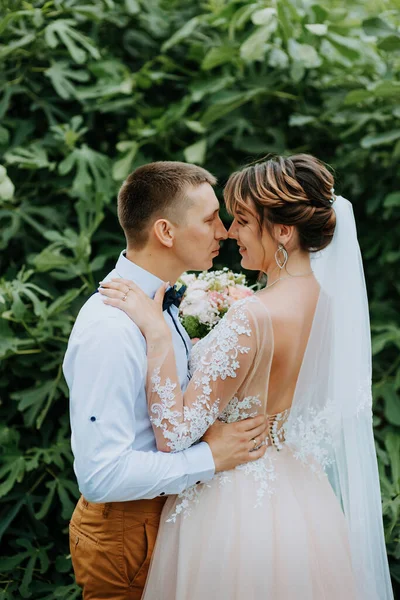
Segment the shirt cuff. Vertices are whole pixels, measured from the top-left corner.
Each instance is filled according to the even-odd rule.
[[[210,447],[207,442],[201,442],[184,451],[185,457],[188,464],[187,470],[188,476],[187,483],[187,487],[190,487],[195,484],[199,483],[203,483],[212,479],[215,474],[215,465]]]

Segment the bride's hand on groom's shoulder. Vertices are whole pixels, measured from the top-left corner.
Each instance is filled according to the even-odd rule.
[[[105,304],[118,308],[126,313],[139,328],[146,339],[155,335],[165,335],[169,329],[165,321],[162,308],[164,295],[168,284],[164,283],[158,289],[153,300],[147,295],[133,281],[120,278],[105,282],[100,282],[100,286],[98,290],[102,296]]]

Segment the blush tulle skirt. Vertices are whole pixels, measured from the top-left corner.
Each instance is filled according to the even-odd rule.
[[[257,504],[257,494],[263,484],[261,468],[256,477],[240,468],[227,473],[227,481],[217,477],[207,485],[201,485],[198,503],[191,503],[189,516],[179,515],[175,522],[167,522],[181,501],[177,496],[169,497],[163,510],[157,541],[144,594],[141,600],[359,600],[356,594],[345,519],[339,503],[326,477],[299,462],[286,447],[278,453],[273,447],[268,449],[263,459],[268,475],[268,486],[264,485],[264,495]],[[273,459],[273,477],[269,467]]]

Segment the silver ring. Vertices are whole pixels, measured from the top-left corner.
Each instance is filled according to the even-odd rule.
[[[258,443],[256,439],[255,438],[252,440],[254,445],[254,449],[257,447]]]

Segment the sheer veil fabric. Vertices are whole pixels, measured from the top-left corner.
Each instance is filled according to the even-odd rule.
[[[371,353],[368,305],[362,264],[351,203],[338,196],[334,204],[337,224],[332,243],[312,258],[312,267],[320,286],[319,296],[297,381],[291,407],[275,416],[268,448],[263,458],[225,473],[219,473],[210,483],[193,486],[176,497],[169,497],[163,510],[157,541],[143,600],[199,600],[207,596],[226,600],[292,600],[389,600],[393,598],[384,540],[380,491],[372,426]],[[270,413],[268,402],[268,385],[274,349],[274,323],[268,308],[268,290],[236,303],[213,331],[193,348],[192,357],[193,378],[183,396],[173,377],[175,366],[173,356],[149,358],[150,383],[148,389],[149,409],[158,442],[163,436],[173,450],[179,450],[197,440],[217,416],[229,422],[260,412]]]
[[[299,423],[308,423],[308,430],[303,440],[304,448],[299,451],[304,456],[315,440],[318,455],[323,462],[331,484],[341,504],[348,526],[352,559],[359,595],[364,600],[389,600],[393,597],[384,538],[379,480],[372,425],[372,406],[371,379],[372,375],[370,329],[368,303],[361,255],[358,242],[352,206],[345,198],[338,196],[334,204],[337,224],[333,240],[327,248],[312,258],[312,268],[322,288],[308,344],[299,376],[287,426],[287,439],[293,438],[294,444],[299,444]],[[324,440],[319,439],[323,430]]]

